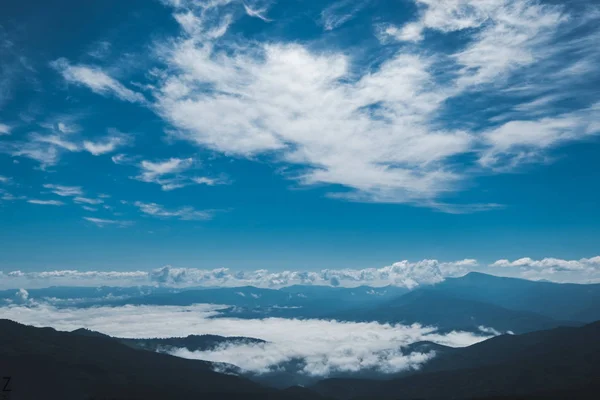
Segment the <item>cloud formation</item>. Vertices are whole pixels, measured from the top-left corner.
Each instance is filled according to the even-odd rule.
[[[192,207],[187,206],[176,209],[166,209],[161,205],[154,203],[147,203],[136,201],[134,204],[142,213],[156,217],[163,218],[174,218],[185,221],[202,220],[211,220],[215,212],[211,210],[197,210]]]
[[[103,95],[113,95],[124,101],[135,103],[144,103],[145,99],[143,95],[129,89],[100,69],[94,67],[83,65],[72,65],[63,57],[52,62],[51,66],[61,73],[64,79],[68,82],[86,86],[94,92]]]
[[[44,184],[43,187],[51,190],[51,192],[59,196],[64,197],[74,197],[83,195],[83,191],[81,187],[77,186],[68,186],[52,184]]]
[[[377,287],[390,285],[413,288],[419,285],[441,282],[445,277],[462,275],[478,265],[476,260],[466,259],[453,262],[440,262],[436,260],[424,260],[413,262],[405,260],[382,268],[350,269],[326,269],[319,271],[285,271],[271,272],[266,270],[246,271],[234,271],[224,268],[209,270],[193,268],[178,268],[166,266],[148,271],[84,271],[72,270],[33,272],[12,271],[0,275],[0,284],[7,287],[22,287],[26,288],[56,285],[74,286],[97,285],[124,286],[149,285],[158,285],[172,287],[211,286],[223,287],[252,286],[267,288],[279,288],[296,284],[353,287],[364,285]],[[110,224],[106,219],[86,218],[86,220],[102,225]]]
[[[83,197],[77,196],[79,197],[76,197],[72,200],[76,203],[83,204],[97,205],[103,203],[103,200],[101,199],[95,199]]]
[[[123,227],[131,225],[132,223],[131,221],[115,220],[105,219],[90,217],[83,217],[84,220],[94,223],[95,225],[99,227],[103,227],[109,225],[119,226]],[[83,206],[89,211],[97,211],[94,209],[89,208],[91,207],[87,207]]]
[[[499,260],[487,265],[481,265],[476,260],[468,259],[446,262],[430,259],[413,262],[405,260],[379,268],[351,269],[324,269],[316,271],[270,271],[263,269],[251,271],[236,271],[225,268],[208,269],[188,268],[180,268],[169,266],[143,271],[95,271],[61,270],[34,272],[12,271],[0,272],[0,288],[35,288],[53,286],[130,286],[149,285],[179,288],[203,286],[208,287],[232,287],[251,286],[274,289],[294,285],[321,285],[347,287],[367,286],[380,287],[390,285],[409,288],[441,282],[446,278],[462,276],[471,271],[479,271],[536,280],[543,279],[558,282],[591,283],[600,281],[600,256],[575,260],[564,260],[552,258],[537,260],[526,258],[513,261]],[[99,226],[116,225],[126,226],[132,222],[86,217],[85,219]]]
[[[11,133],[11,128],[9,125],[2,123],[0,123],[0,136],[5,135],[10,135]]]
[[[522,258],[511,261],[504,259],[498,260],[490,265],[491,268],[511,270],[519,271],[522,276],[531,279],[537,279],[562,280],[566,277],[579,276],[579,281],[586,282],[600,282],[600,256],[588,258],[582,258],[578,260],[568,260],[553,258],[545,258],[537,260],[527,257]]]
[[[175,351],[174,354],[182,357],[232,363],[247,371],[262,373],[277,370],[282,364],[292,361],[301,361],[297,372],[310,376],[326,376],[339,372],[355,372],[365,369],[373,369],[385,373],[391,373],[418,367],[432,357],[433,353],[416,353],[404,354],[402,348],[412,343],[425,340],[456,347],[466,346],[490,337],[460,331],[441,335],[432,327],[394,325],[373,323],[346,323],[323,320],[302,320],[274,318],[249,320],[226,318],[209,318],[217,315],[222,306],[206,305],[196,305],[184,307],[168,306],[144,306],[96,307],[84,309],[58,308],[45,304],[38,304],[28,307],[14,305],[2,308],[4,317],[35,326],[51,326],[61,330],[72,330],[83,327],[115,336],[136,338],[186,336],[192,334],[213,334],[227,336],[245,336],[259,338],[270,342],[265,344],[225,346],[206,352]]]
[[[126,145],[130,143],[132,139],[131,136],[120,132],[115,129],[109,129],[109,134],[105,137],[97,141],[93,141],[87,140],[83,142],[83,148],[90,153],[95,156],[113,152],[119,148]]]
[[[548,151],[569,141],[583,140],[599,133],[600,105],[582,83],[583,75],[592,72],[600,60],[600,52],[594,44],[600,36],[600,15],[587,9],[525,0],[414,0],[418,10],[416,18],[401,26],[379,23],[378,35],[411,45],[396,46],[394,52],[381,50],[381,62],[364,64],[350,53],[321,46],[316,50],[308,43],[278,38],[263,42],[234,40],[226,34],[238,12],[239,3],[228,1],[201,2],[167,1],[182,33],[156,46],[161,67],[148,87],[152,95],[150,107],[177,129],[174,136],[227,155],[251,158],[266,154],[283,163],[301,166],[297,172],[288,176],[303,185],[332,184],[346,189],[330,193],[331,197],[354,201],[406,203],[435,208],[445,212],[474,212],[500,208],[498,204],[450,204],[440,200],[461,189],[473,175],[507,172],[526,164],[548,161]],[[112,93],[126,101],[141,102],[140,97],[94,66],[72,66],[64,58],[54,63],[68,81],[79,83],[100,94]],[[325,30],[332,30],[349,20],[367,4],[363,1],[343,0],[323,9],[321,17]],[[462,107],[465,96],[476,96],[488,102],[511,103],[511,108],[480,107],[473,112]],[[571,92],[575,86],[581,102],[566,108],[549,107],[567,90]],[[440,34],[452,44],[432,55],[428,50],[428,33]],[[243,2],[245,14],[266,20],[265,9]],[[459,32],[463,39],[457,47],[449,36]],[[175,182],[162,185],[165,190],[180,187],[185,183]],[[549,93],[559,93],[551,102]],[[470,159],[475,163],[456,161]]]
[[[45,205],[60,206],[64,205],[64,202],[56,200],[51,200],[33,199],[28,199],[27,202],[31,204],[41,205]]]
[[[27,135],[26,140],[22,141],[4,142],[0,142],[0,152],[8,153],[14,157],[25,157],[37,161],[42,169],[56,165],[60,160],[62,155],[66,153],[86,151],[96,156],[114,151],[118,148],[127,145],[132,141],[132,137],[113,128],[109,128],[106,136],[87,140],[73,137],[72,133],[76,132],[76,128],[60,123],[54,124],[41,124],[42,126],[51,131],[51,133],[43,133],[33,132]]]
[[[139,165],[141,173],[134,178],[143,182],[160,184],[162,190],[167,191],[178,189],[193,183],[191,179],[181,173],[191,168],[196,161],[192,158],[171,158],[166,160],[154,161],[143,160]],[[116,163],[120,163],[122,159],[112,160]]]

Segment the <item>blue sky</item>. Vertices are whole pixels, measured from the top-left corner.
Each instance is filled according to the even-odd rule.
[[[554,277],[559,270],[568,278],[586,271],[582,281],[597,273],[600,230],[599,194],[600,66],[600,10],[594,1],[569,2],[510,0],[456,0],[228,1],[146,0],[91,2],[3,1],[0,19],[0,270],[30,272],[52,270],[105,271],[148,270],[169,264],[180,268],[250,270],[303,270],[380,268],[400,260],[477,260],[478,269],[494,271],[494,261],[528,259],[511,272],[517,275],[535,271],[538,277]]]

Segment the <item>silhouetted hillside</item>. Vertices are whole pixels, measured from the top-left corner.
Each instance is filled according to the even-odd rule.
[[[51,328],[35,328],[7,320],[0,320],[0,370],[3,376],[11,376],[11,400],[52,398],[61,399],[236,399],[311,399],[317,397],[315,393],[304,391],[283,392],[266,388],[243,378],[214,372],[210,362],[183,359],[164,354],[131,348],[109,337],[96,335],[57,331]]]
[[[171,338],[129,339],[118,338],[118,340],[122,343],[144,349],[154,351],[162,350],[166,351],[177,348],[184,348],[190,351],[204,351],[211,350],[221,345],[227,344],[236,345],[247,344],[266,343],[266,341],[260,339],[241,337],[226,337],[215,335],[188,335],[190,336],[180,338],[176,337]]]
[[[405,378],[382,381],[374,381],[351,379],[332,379],[319,382],[314,388],[322,393],[341,398],[427,399],[518,398],[583,398],[596,399],[600,389],[600,321],[583,327],[560,328],[521,335],[503,335],[469,347],[448,352],[426,364],[421,371]]]
[[[267,343],[261,339],[242,337],[228,337],[208,334],[206,335],[189,335],[185,337],[153,338],[122,338],[114,337],[114,339],[122,343],[133,347],[151,351],[161,351],[166,352],[175,348],[179,349],[184,348],[190,351],[202,351],[211,350],[221,345],[227,344],[236,345],[248,344]],[[75,334],[98,337],[110,337],[109,335],[83,328],[72,331]]]

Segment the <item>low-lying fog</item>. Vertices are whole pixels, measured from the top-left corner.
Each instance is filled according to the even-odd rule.
[[[316,377],[326,377],[336,373],[356,372],[364,370],[373,370],[383,373],[394,373],[419,366],[435,355],[431,352],[423,353],[402,351],[403,347],[419,341],[429,341],[453,347],[466,346],[490,338],[485,333],[455,332],[441,334],[433,327],[380,324],[375,322],[362,323],[312,319],[305,320],[276,318],[254,319],[216,318],[222,306],[206,304],[187,306],[135,306],[79,308],[57,308],[49,304],[38,303],[25,305],[12,305],[0,308],[0,317],[35,326],[50,326],[60,330],[70,331],[83,327],[117,337],[138,338],[163,337],[181,337],[189,335],[212,334],[226,336],[244,336],[262,339],[268,342],[260,344],[229,344],[207,351],[190,352],[186,348],[173,350],[172,354],[182,357],[235,364],[246,372],[258,374],[280,371],[284,363],[295,363],[297,367],[295,373]]]

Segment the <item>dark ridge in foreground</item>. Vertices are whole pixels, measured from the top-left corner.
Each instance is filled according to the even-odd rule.
[[[445,352],[425,365],[420,372],[407,377],[385,381],[349,379],[330,379],[319,382],[312,388],[323,394],[343,399],[393,399],[397,400],[420,399],[469,399],[484,398],[513,399],[520,398],[561,399],[597,399],[600,392],[600,321],[581,327],[565,327],[519,335],[502,335],[468,347]]]
[[[10,377],[10,400],[35,400],[48,398],[65,400],[86,399],[136,400],[173,399],[258,399],[291,400],[318,399],[323,398],[312,391],[302,389],[282,391],[267,388],[243,378],[214,372],[210,362],[184,359],[164,354],[132,348],[102,334],[87,334],[57,331],[51,328],[38,328],[24,325],[8,320],[0,320],[0,375]]]
[[[233,336],[229,337],[208,334],[204,335],[189,335],[185,337],[151,338],[125,338],[113,337],[115,340],[132,347],[152,351],[168,352],[172,349],[181,349],[185,348],[189,351],[205,351],[212,350],[222,345],[262,344],[267,342],[261,339],[245,337],[237,337]],[[102,333],[84,328],[80,328],[71,332],[80,335],[99,337],[111,337]]]

